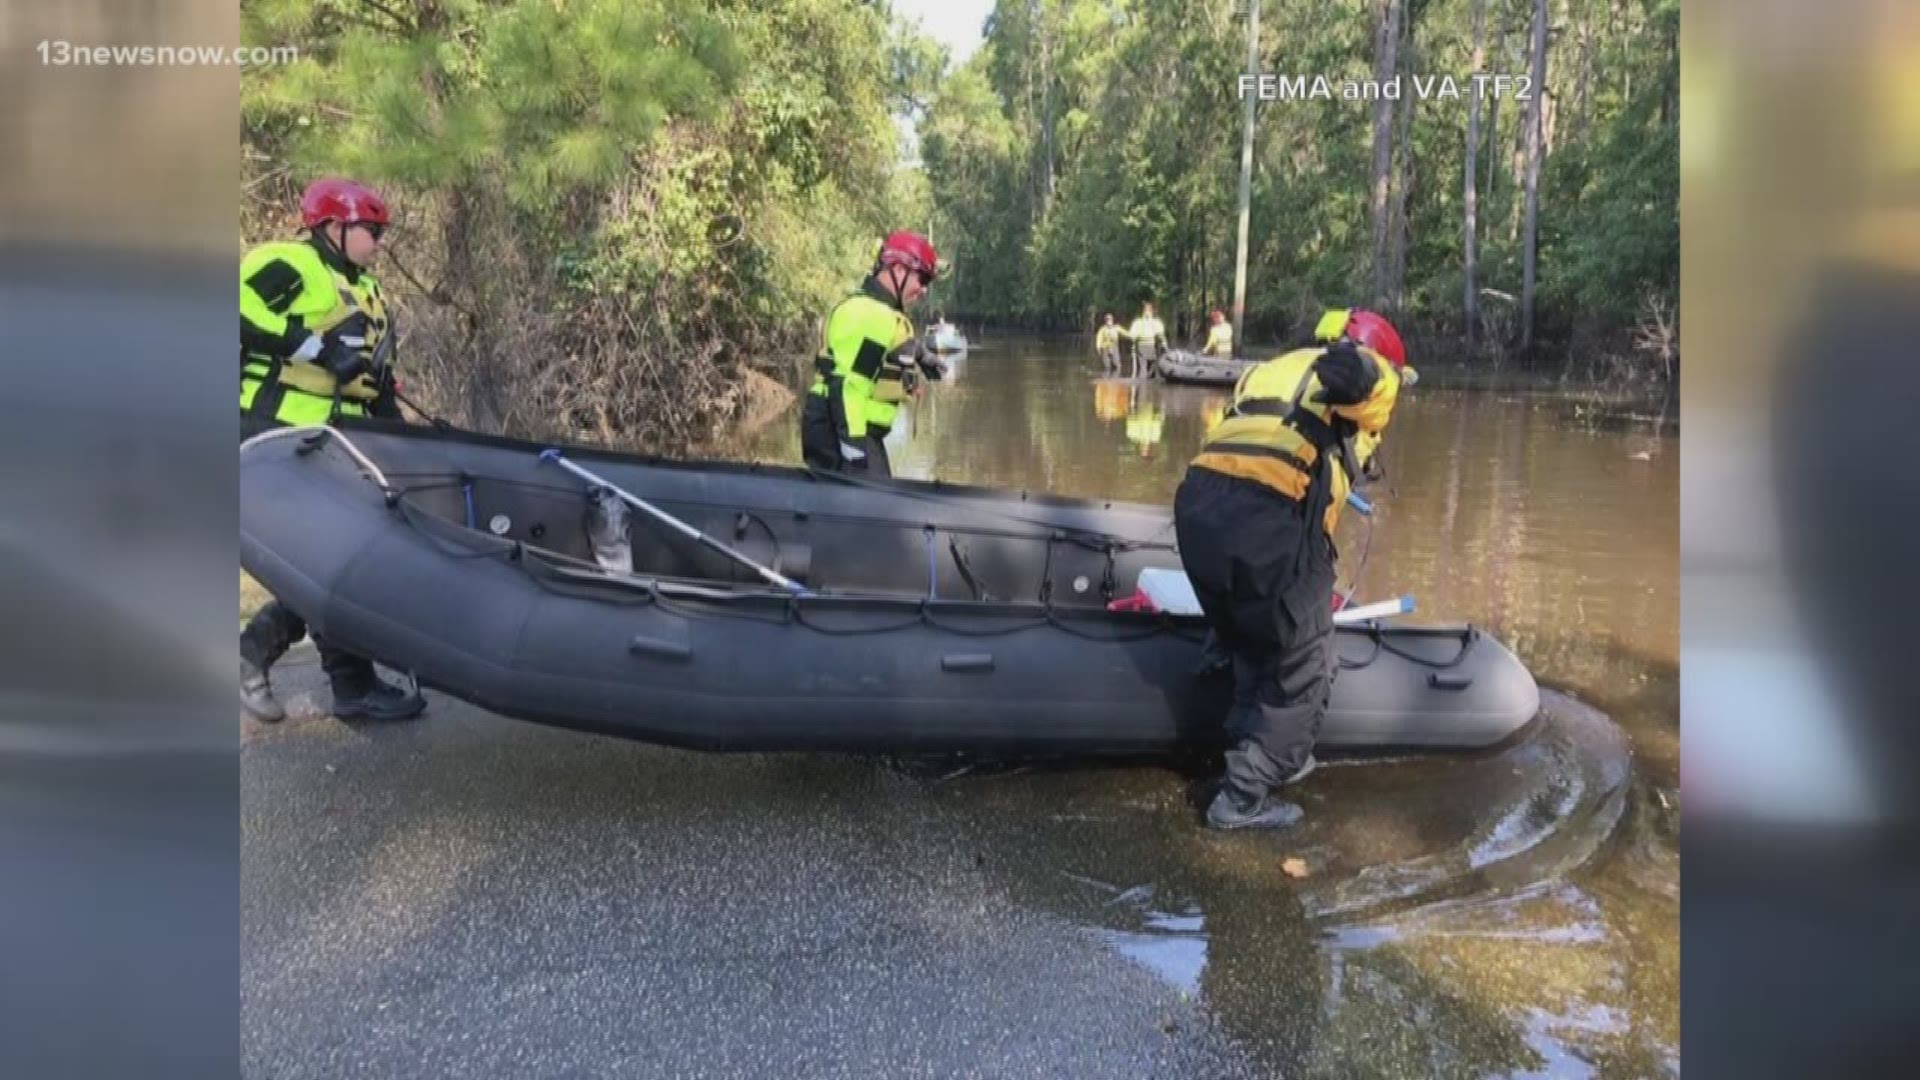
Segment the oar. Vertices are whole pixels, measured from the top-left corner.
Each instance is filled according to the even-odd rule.
[[[569,460],[556,448],[548,448],[539,454],[540,461],[556,464],[577,476],[592,483],[609,489],[633,506],[677,530],[683,535],[751,568],[768,581],[797,594],[805,594],[809,591],[802,585],[755,561],[694,528],[688,524],[643,500]]]
[[[1414,598],[1410,595],[1348,608],[1343,608],[1334,614],[1333,619],[1335,625],[1350,625],[1412,612],[1415,608]]]

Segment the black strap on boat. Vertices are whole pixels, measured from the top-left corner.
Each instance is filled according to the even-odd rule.
[[[1053,589],[1052,566],[1054,547],[1055,542],[1061,538],[1057,531],[1048,536],[1045,546],[1045,556],[1043,566],[1042,577],[1038,597],[1039,602],[1044,605],[1050,605]]]
[[[1429,660],[1411,653],[1394,645],[1383,636],[1379,637],[1381,648],[1414,664],[1437,670],[1447,670],[1458,666],[1465,661],[1480,638],[1480,632],[1470,624],[1458,630],[1444,631],[1449,636],[1458,636],[1460,644],[1457,652],[1452,659],[1442,662]],[[1371,632],[1380,636],[1380,631],[1376,628]]]
[[[963,580],[971,590],[975,602],[994,602],[995,598],[981,583],[972,569],[965,549],[960,546],[958,537],[950,537],[949,549],[956,566]],[[1043,604],[1045,601],[1046,588],[1043,584]]]
[[[1343,656],[1337,656],[1338,667],[1342,670],[1359,670],[1368,667],[1377,660],[1382,650],[1382,640],[1378,634],[1369,634],[1368,637],[1372,644],[1372,648],[1364,659],[1356,661],[1350,660]]]
[[[1365,634],[1374,646],[1364,660],[1354,661],[1338,656],[1339,667],[1343,670],[1355,670],[1367,667],[1376,661],[1383,650],[1418,666],[1438,671],[1452,669],[1465,662],[1482,635],[1472,624],[1459,628],[1418,628],[1417,632],[1423,636],[1440,636],[1459,638],[1459,649],[1451,659],[1438,661],[1417,655],[1393,644],[1378,624],[1368,624],[1354,629]],[[1400,636],[1407,636],[1408,630],[1402,629],[1395,632]]]

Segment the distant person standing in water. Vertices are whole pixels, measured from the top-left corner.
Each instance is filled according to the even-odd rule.
[[[1114,314],[1110,312],[1104,314],[1102,324],[1097,330],[1094,344],[1103,366],[1103,375],[1118,375],[1121,366],[1120,341],[1123,332],[1117,324]]]
[[[1205,355],[1223,358],[1230,358],[1234,355],[1233,328],[1226,320],[1224,312],[1219,309],[1213,309],[1210,314],[1210,327],[1207,339],[1202,351]]]
[[[1132,342],[1134,359],[1131,377],[1136,380],[1152,377],[1154,363],[1166,346],[1166,333],[1164,325],[1156,316],[1154,304],[1149,300],[1142,305],[1142,314],[1126,329],[1121,331],[1122,335]]]

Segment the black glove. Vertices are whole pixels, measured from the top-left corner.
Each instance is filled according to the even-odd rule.
[[[937,381],[943,378],[948,372],[947,366],[939,359],[930,355],[920,355],[915,361],[917,368],[930,380]]]
[[[360,347],[352,346],[342,341],[336,341],[324,347],[317,361],[325,368],[342,384],[348,383],[370,372],[370,367]]]
[[[364,312],[356,311],[324,333],[323,342],[330,347],[340,343],[358,349],[365,349],[371,329],[370,321]]]
[[[370,323],[365,313],[355,312],[340,323],[326,331],[322,338],[323,346],[318,362],[343,384],[371,371],[365,355]]]
[[[1313,364],[1322,387],[1318,399],[1334,406],[1354,405],[1366,401],[1378,378],[1378,370],[1349,344],[1339,343],[1328,347]]]

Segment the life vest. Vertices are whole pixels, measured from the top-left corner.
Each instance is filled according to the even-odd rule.
[[[353,279],[329,265],[309,242],[286,241],[263,244],[249,252],[240,263],[240,316],[260,335],[277,338],[287,335],[293,319],[306,331],[323,334],[358,312],[366,314],[369,328],[363,354],[371,363],[389,326],[387,310],[376,279],[364,270]],[[383,373],[375,371],[343,385],[317,361],[298,360],[243,346],[239,405],[242,411],[254,411],[257,403],[279,422],[298,425],[325,423],[337,410],[344,415],[366,415],[366,404],[378,397]]]
[[[1165,331],[1163,322],[1156,317],[1141,316],[1134,321],[1129,328],[1129,335],[1134,342],[1136,351],[1141,355],[1155,355],[1165,342]]]
[[[808,392],[824,398],[835,392],[842,394],[849,438],[864,438],[869,426],[890,430],[897,414],[898,403],[907,398],[905,367],[897,351],[915,338],[912,323],[871,280],[861,291],[841,302],[828,317],[821,347],[815,359],[816,379]]]
[[[1232,357],[1233,351],[1232,325],[1223,322],[1210,328],[1203,352],[1208,355],[1223,357]]]
[[[1291,499],[1307,501],[1319,477],[1330,500],[1323,523],[1331,533],[1351,485],[1342,444],[1345,439],[1356,467],[1364,467],[1376,449],[1398,391],[1399,379],[1390,362],[1366,348],[1344,343],[1296,350],[1259,365],[1242,376],[1220,422],[1207,433],[1201,453],[1191,461],[1193,466],[1259,483]],[[1314,400],[1321,390],[1314,364],[1328,349],[1351,348],[1379,369],[1379,376],[1367,400],[1352,406],[1333,406]]]

